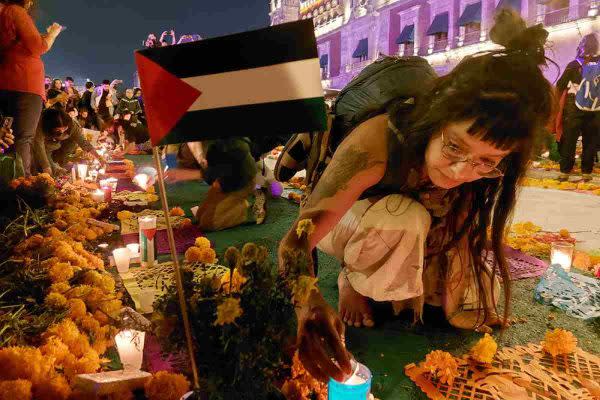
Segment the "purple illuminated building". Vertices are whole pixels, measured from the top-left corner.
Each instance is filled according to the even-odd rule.
[[[342,88],[367,65],[371,63],[381,55],[419,55],[426,58],[440,75],[450,71],[464,56],[496,47],[489,39],[489,31],[493,23],[493,17],[496,10],[503,7],[510,7],[520,12],[529,25],[543,23],[550,33],[546,54],[563,69],[574,58],[577,45],[583,35],[600,30],[600,20],[596,17],[600,0],[362,0],[271,0],[270,15],[272,25],[307,18],[313,18],[315,26],[324,88]],[[553,82],[558,76],[555,68],[549,67],[545,74]]]

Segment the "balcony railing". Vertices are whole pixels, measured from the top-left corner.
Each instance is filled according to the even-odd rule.
[[[588,17],[590,9],[593,8],[597,9],[599,3],[587,1],[568,7],[553,10],[549,10],[544,13],[537,16],[537,22],[541,22],[547,26],[551,26],[560,24],[579,19]]]
[[[479,30],[472,30],[474,31],[466,32],[464,36],[463,45],[467,45],[475,43],[479,43],[481,35],[481,31]]]
[[[414,54],[414,44],[412,43],[410,44],[406,44],[405,43],[403,52],[401,52],[401,55],[406,57],[407,56],[413,56]]]

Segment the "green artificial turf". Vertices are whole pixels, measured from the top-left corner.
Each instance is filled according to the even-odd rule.
[[[422,361],[429,351],[436,349],[448,351],[456,355],[463,355],[482,335],[477,333],[457,330],[447,324],[441,312],[433,308],[425,308],[424,324],[412,325],[412,316],[404,314],[393,319],[383,306],[376,317],[380,317],[377,326],[371,329],[347,328],[347,346],[358,360],[369,367],[373,374],[372,393],[381,400],[406,400],[427,399],[404,374],[403,369],[406,364]],[[596,352],[600,349],[600,320],[584,321],[567,316],[564,312],[537,303],[533,298],[533,291],[538,279],[525,279],[513,283],[513,317],[521,320],[501,334],[493,333],[502,347],[541,341],[547,329],[562,328],[572,331],[579,340],[580,347],[587,351]],[[241,226],[220,232],[205,233],[215,245],[217,253],[220,257],[228,246],[240,246],[249,241],[267,246],[274,256],[279,241],[297,216],[298,206],[290,201],[283,199],[269,199],[265,224]],[[191,216],[189,209],[202,201],[208,189],[206,184],[197,181],[167,185],[169,207],[180,206]],[[335,259],[319,252],[319,285],[326,299],[336,308],[338,300],[337,281],[339,266]],[[130,156],[138,165],[151,162],[150,157]]]

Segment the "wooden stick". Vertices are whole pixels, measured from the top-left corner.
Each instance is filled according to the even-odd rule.
[[[158,177],[159,192],[163,209],[168,239],[173,265],[175,279],[179,302],[183,320],[187,346],[193,378],[195,392],[200,390],[199,377],[196,362],[191,329],[183,285],[182,277],[175,242],[173,231],[169,215],[170,215],[165,186],[163,172],[158,147],[153,147],[153,154]]]

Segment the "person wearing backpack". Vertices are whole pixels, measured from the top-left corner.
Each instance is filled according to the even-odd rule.
[[[318,289],[310,291],[308,299],[295,307],[298,322],[297,343],[300,358],[307,370],[317,379],[326,380],[331,377],[341,382],[351,372],[350,357],[343,343],[344,325],[373,326],[372,302],[391,302],[396,312],[411,307],[420,320],[424,303],[440,307],[451,325],[458,328],[489,332],[491,325],[507,324],[511,298],[509,269],[503,251],[503,238],[507,222],[515,205],[519,182],[525,176],[534,142],[549,120],[554,103],[552,87],[538,67],[545,63],[544,46],[548,33],[539,25],[528,29],[517,13],[503,10],[489,36],[506,48],[466,57],[447,75],[436,79],[426,92],[416,97],[414,106],[402,98],[367,116],[344,137],[302,206],[298,218],[279,245],[279,268],[283,275],[296,270],[293,257],[299,253],[309,254],[315,246],[339,259],[342,267],[338,278],[339,314],[327,303]],[[504,293],[504,314],[500,318],[496,306],[500,291],[497,275],[502,277]],[[487,268],[484,249],[492,249],[495,268]],[[308,238],[300,233],[308,218],[312,221]]]
[[[563,133],[559,142],[560,160],[560,175],[557,180],[568,181],[575,163],[575,156],[578,137],[582,137],[583,150],[581,160],[582,179],[587,182],[591,180],[595,156],[600,139],[600,82],[600,67],[598,63],[600,59],[598,55],[599,47],[597,36],[593,33],[584,36],[577,49],[577,58],[569,63],[557,83],[558,92],[565,97],[563,113]]]
[[[32,145],[45,97],[44,79],[45,73],[41,56],[51,48],[55,40],[62,30],[60,24],[54,23],[47,28],[47,33],[43,34],[39,33],[29,13],[33,4],[33,0],[0,0],[0,110],[6,114],[14,117],[13,129],[16,140],[15,145],[19,169],[18,175],[31,176]]]

